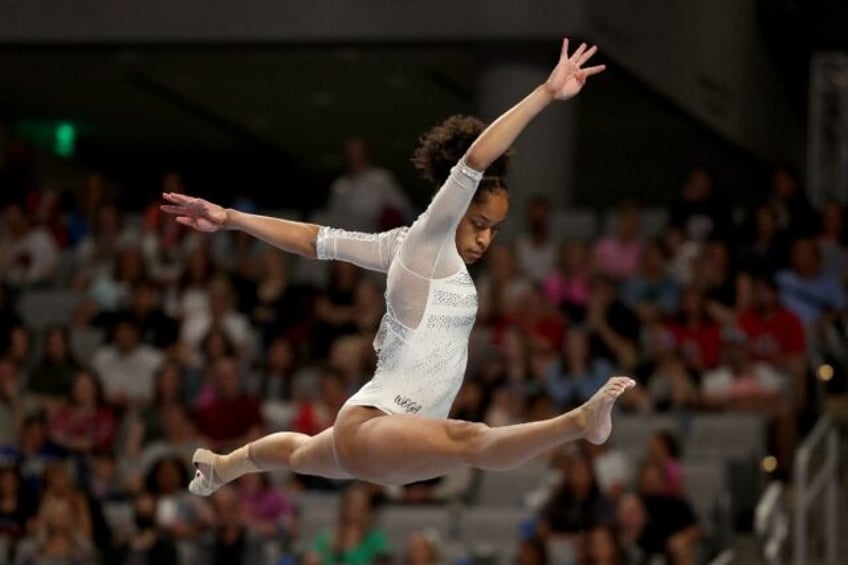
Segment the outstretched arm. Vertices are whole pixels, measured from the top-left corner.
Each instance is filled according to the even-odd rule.
[[[566,100],[578,94],[584,85],[587,78],[604,70],[604,65],[581,68],[597,51],[596,45],[588,48],[584,42],[572,55],[568,55],[568,40],[564,38],[560,60],[545,83],[537,87],[525,98],[493,122],[477,139],[466,154],[465,161],[468,166],[477,171],[483,171],[505,152],[510,147],[530,121],[554,100]]]
[[[163,198],[170,203],[160,206],[163,211],[176,216],[177,222],[203,232],[211,233],[221,230],[238,230],[249,234],[279,249],[309,258],[316,259],[316,242],[320,227],[312,224],[275,218],[228,209],[200,198],[174,193],[164,193]]]
[[[226,229],[243,231],[279,249],[311,259],[338,260],[349,262],[366,269],[386,272],[402,235],[401,229],[375,234],[358,233],[306,223],[241,212],[225,208],[202,199],[181,194],[165,193],[163,198],[172,204],[162,205],[162,210],[176,216],[176,221],[203,232],[213,232]]]

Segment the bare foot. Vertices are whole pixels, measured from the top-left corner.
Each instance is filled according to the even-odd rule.
[[[195,475],[188,487],[189,491],[196,495],[205,496],[209,496],[225,484],[217,477],[214,470],[215,464],[219,456],[209,450],[203,449],[197,449],[194,454],[193,460],[196,470]]]
[[[608,438],[612,429],[611,413],[615,401],[627,390],[636,384],[634,380],[628,377],[612,377],[585,403],[580,408],[584,419],[584,429],[583,433],[586,440],[594,444],[603,444]]]

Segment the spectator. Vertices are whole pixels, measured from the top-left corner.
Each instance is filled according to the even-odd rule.
[[[520,308],[515,308],[508,321],[527,335],[530,341],[532,350],[554,351],[559,348],[565,335],[565,322],[562,315],[556,310],[551,308],[545,300],[542,290],[539,286],[533,285],[525,289],[519,296]]]
[[[102,379],[108,403],[119,406],[132,405],[140,405],[151,402],[153,396],[153,386],[155,375],[163,360],[162,352],[141,341],[141,329],[133,319],[123,318],[116,322],[113,335],[115,343],[99,346],[93,356],[92,365]]]
[[[595,262],[595,271],[617,280],[629,278],[636,273],[643,244],[641,236],[641,210],[638,205],[632,202],[625,202],[618,205],[615,216],[615,225],[613,233],[600,239],[594,247],[593,255]]]
[[[95,451],[110,449],[117,433],[118,422],[110,407],[105,402],[102,384],[95,374],[85,369],[76,372],[67,405],[60,407],[50,419],[49,428],[52,441],[74,455],[88,455]]]
[[[376,166],[372,163],[369,149],[364,139],[352,138],[345,142],[344,153],[346,172],[331,185],[328,206],[328,210],[335,220],[334,225],[349,229],[357,229],[365,231],[383,231],[402,225],[412,217],[412,208],[408,199],[398,185],[394,177],[389,171]]]
[[[649,461],[642,466],[639,481],[639,491],[647,516],[647,521],[638,539],[638,543],[648,560],[657,555],[663,555],[673,565],[694,565],[697,561],[697,545],[702,535],[693,510],[685,498],[665,494],[665,474],[661,465],[657,462]]]
[[[822,270],[827,275],[835,277],[842,281],[848,283],[848,232],[845,228],[844,218],[845,214],[844,208],[837,203],[832,201],[825,203],[821,210],[821,230],[818,235],[818,241],[823,263]]]
[[[628,564],[642,564],[647,562],[646,555],[640,544],[645,533],[648,523],[648,517],[645,505],[639,495],[631,492],[623,494],[619,499],[616,509],[616,520],[619,531],[618,537]]]
[[[265,428],[260,409],[260,403],[257,397],[243,393],[240,387],[240,378],[239,369],[234,359],[226,358],[218,361],[214,368],[215,398],[210,404],[201,408],[195,413],[195,420],[200,434],[207,439],[207,443],[215,450],[223,450],[247,443],[261,436]]]
[[[32,414],[25,417],[15,440],[2,446],[2,458],[17,462],[26,487],[35,492],[41,490],[42,478],[45,470],[49,463],[64,454],[63,450],[49,441],[46,422],[40,414]]]
[[[793,392],[797,406],[805,405],[807,368],[806,364],[806,352],[804,331],[799,319],[781,304],[777,287],[773,279],[766,277],[761,277],[754,280],[753,289],[753,305],[739,315],[737,323],[747,336],[751,352],[755,360],[765,362],[789,372],[794,382]]]
[[[679,287],[675,281],[666,274],[666,258],[665,251],[657,241],[647,241],[643,246],[640,253],[638,272],[622,282],[621,295],[623,302],[636,313],[640,320],[645,323],[658,321],[674,313],[677,309],[680,291]]]
[[[143,492],[136,496],[133,502],[133,518],[135,528],[126,545],[122,562],[128,565],[179,565],[179,555],[174,541],[156,523],[156,498],[149,493]]]
[[[566,317],[569,322],[574,323],[584,319],[588,298],[589,275],[590,271],[588,246],[583,241],[570,241],[563,243],[560,247],[556,271],[547,277],[544,282],[545,296],[548,302],[555,304]]]
[[[527,214],[525,232],[520,235],[516,244],[516,253],[521,270],[534,282],[540,283],[553,273],[556,259],[557,249],[550,233],[550,217],[551,203],[546,196],[538,194],[530,197],[527,207]]]
[[[133,285],[145,279],[148,274],[139,248],[131,245],[122,248],[118,251],[113,268],[110,272],[97,274],[91,281],[87,289],[87,300],[78,316],[85,322],[88,322],[98,314],[104,312],[112,312],[128,306]]]
[[[266,402],[279,402],[286,403],[292,400],[292,388],[294,376],[298,366],[298,359],[292,341],[283,335],[278,335],[271,340],[264,357],[263,364],[257,376],[256,393]]]
[[[210,282],[208,287],[209,307],[207,311],[197,313],[184,319],[182,327],[182,338],[192,352],[197,352],[201,341],[212,328],[219,328],[225,332],[229,340],[233,343],[240,358],[250,354],[250,326],[247,318],[235,309],[233,288],[229,280],[223,277],[217,277]]]
[[[160,296],[159,289],[151,280],[143,279],[135,282],[131,285],[127,306],[114,313],[106,313],[93,323],[106,326],[110,331],[114,330],[114,324],[123,319],[129,319],[134,321],[141,331],[142,341],[158,349],[166,350],[172,350],[177,343],[179,335],[179,324],[160,307]]]
[[[5,282],[15,288],[22,288],[50,284],[58,266],[59,251],[51,235],[44,228],[33,225],[22,204],[15,202],[7,203],[3,211],[3,218],[6,230],[6,239],[0,239],[0,272],[4,273]]]
[[[788,238],[792,240],[814,236],[818,228],[818,218],[803,189],[797,172],[786,164],[776,166],[772,173],[770,188],[770,193],[766,200],[777,210],[780,228],[787,232]]]
[[[608,359],[601,357],[591,359],[588,336],[584,330],[570,330],[563,344],[561,362],[550,364],[546,373],[545,384],[546,391],[555,401],[559,410],[564,411],[580,405],[587,401],[607,380],[614,371],[614,366]]]
[[[25,407],[20,395],[21,381],[20,371],[17,365],[8,358],[2,358],[0,362],[0,445],[5,445],[13,441],[24,413]]]
[[[246,474],[240,478],[238,484],[238,497],[240,501],[240,512],[241,520],[251,533],[263,539],[290,540],[296,532],[296,519],[295,508],[291,500],[282,492],[272,485],[270,475],[266,473]]]
[[[590,460],[584,455],[575,455],[565,461],[561,468],[562,474],[562,482],[540,513],[538,526],[540,534],[545,538],[548,534],[561,535],[573,535],[596,526],[611,523],[614,515],[610,501],[601,493],[596,481]]]
[[[509,321],[510,317],[519,307],[519,299],[531,285],[530,280],[521,273],[513,248],[505,244],[493,244],[489,250],[485,265],[485,271],[479,279],[477,287],[479,300],[478,320],[493,327],[496,332],[503,329],[505,323]]]
[[[684,493],[683,470],[680,458],[680,446],[675,436],[667,430],[658,430],[653,433],[649,439],[648,450],[649,458],[659,464],[663,470],[665,483],[665,493],[669,496],[677,496],[682,497]]]
[[[624,552],[613,528],[607,525],[593,527],[581,535],[577,564],[582,565],[626,565]]]
[[[771,276],[780,269],[784,267],[788,253],[786,237],[780,228],[777,210],[772,205],[764,204],[754,210],[752,239],[743,244],[739,259],[740,264],[749,272],[754,275],[765,276]]]
[[[36,514],[38,507],[37,497],[33,491],[24,483],[20,473],[20,468],[13,462],[3,458],[0,462],[0,541],[5,541],[4,545],[0,543],[0,563],[13,562],[16,544],[26,535],[30,522]],[[6,556],[2,554],[3,546],[10,551]]]
[[[515,565],[547,565],[550,563],[548,555],[547,545],[544,539],[536,536],[521,540],[519,545],[515,559]]]
[[[697,287],[689,287],[683,291],[680,311],[676,319],[669,321],[668,328],[672,334],[676,345],[685,361],[686,368],[698,375],[705,370],[712,369],[718,365],[720,352],[720,326],[708,315],[706,299]]]
[[[166,300],[166,311],[170,316],[181,319],[191,319],[208,311],[209,305],[208,289],[214,273],[208,245],[198,245],[189,252],[186,259],[185,267],[179,279],[167,287]]]
[[[602,494],[612,501],[616,501],[630,487],[635,471],[629,456],[622,450],[614,447],[608,442],[599,445],[586,442],[585,446],[587,454],[590,458],[598,486]]]
[[[145,477],[145,489],[156,498],[156,506],[155,517],[156,525],[168,537],[178,542],[182,540],[192,540],[201,531],[205,503],[188,492],[188,473],[181,459],[175,456],[165,456],[154,463]],[[237,507],[234,512],[236,521],[238,519]]]
[[[141,442],[145,444],[162,439],[163,433],[163,411],[171,406],[187,406],[187,396],[185,388],[185,372],[181,364],[174,360],[166,360],[156,373],[154,382],[153,399],[150,404],[140,407],[138,411],[131,414],[129,420],[130,427],[140,425]]]
[[[734,234],[734,229],[731,206],[723,195],[716,190],[713,176],[705,167],[699,165],[692,169],[685,180],[681,196],[672,204],[669,221],[671,227],[681,230],[686,236],[687,240],[703,243],[710,239],[730,241]]]
[[[127,474],[134,480],[140,477],[139,470],[149,469],[156,461],[169,457],[178,458],[186,467],[190,466],[193,454],[196,449],[205,445],[199,436],[186,406],[177,404],[172,404],[163,406],[159,420],[162,435],[160,439],[143,444],[138,440],[138,436],[130,430],[125,446],[125,462]]]
[[[357,332],[357,328],[354,322],[354,307],[356,288],[362,274],[358,267],[344,262],[333,262],[330,266],[330,278],[326,289],[318,297],[315,306],[315,312],[316,322],[313,328],[311,343],[311,353],[314,358],[326,357],[333,342],[340,336]]]
[[[109,276],[113,269],[115,259],[121,249],[138,244],[138,236],[123,226],[123,219],[120,211],[114,203],[101,203],[97,209],[93,229],[86,234],[77,245],[75,251],[74,276],[78,285],[82,286],[99,276]]]
[[[47,563],[71,563],[81,565],[95,565],[97,561],[93,544],[75,518],[75,514],[70,502],[66,500],[52,498],[43,500],[38,515],[37,525],[33,534],[21,542],[15,560],[16,565],[23,565]]]
[[[73,378],[81,366],[71,351],[68,328],[64,326],[53,326],[44,331],[44,353],[31,373],[27,383],[27,389],[29,393],[45,399],[53,404],[70,395]]]
[[[442,561],[439,554],[439,545],[438,534],[434,531],[415,531],[410,534],[407,539],[404,563],[408,565],[439,565]]]
[[[232,486],[228,485],[218,490],[212,497],[212,504],[214,512],[213,525],[213,530],[201,539],[198,548],[197,563],[201,565],[250,565],[263,562],[263,549],[259,537],[251,531],[243,521],[239,508],[240,503],[237,490]]]
[[[353,484],[344,491],[341,498],[336,526],[333,530],[323,532],[314,538],[303,561],[304,565],[366,565],[388,551],[388,542],[384,534],[374,526],[374,506],[366,488],[360,484]]]
[[[590,282],[588,303],[585,324],[589,334],[591,358],[604,358],[615,364],[621,370],[629,370],[635,365],[637,358],[637,342],[640,331],[639,320],[623,302],[618,299],[614,282],[606,276],[595,276]]]
[[[790,268],[778,273],[776,279],[783,304],[800,319],[803,325],[809,328],[825,321],[834,314],[842,313],[846,307],[846,296],[839,279],[823,271],[820,251],[813,239],[799,239],[792,245],[790,257]]]
[[[49,527],[51,525],[45,523],[45,519],[52,521],[53,516],[45,515],[43,510],[50,507],[52,502],[62,502],[67,504],[68,515],[65,521],[72,522],[78,535],[90,542],[93,538],[93,509],[83,491],[79,488],[71,474],[70,462],[65,460],[54,460],[47,464],[44,472],[41,505],[37,522],[39,528]]]

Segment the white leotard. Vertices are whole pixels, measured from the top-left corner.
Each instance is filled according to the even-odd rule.
[[[317,237],[317,255],[319,259],[343,260],[368,269],[387,273],[386,311],[374,342],[379,362],[373,378],[348,400],[347,404],[374,406],[388,413],[408,413],[440,418],[446,418],[463,380],[467,362],[468,339],[477,314],[477,294],[473,282],[455,246],[455,232],[472,199],[482,174],[468,167],[461,161],[456,166],[427,209],[411,226],[376,234],[367,234],[322,227]]]

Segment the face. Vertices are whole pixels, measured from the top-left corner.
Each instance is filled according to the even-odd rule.
[[[229,399],[237,397],[240,392],[240,388],[238,367],[236,363],[233,359],[225,358],[218,361],[216,367],[217,386],[218,392],[222,398]]]
[[[466,264],[473,264],[483,256],[496,236],[500,226],[507,216],[509,205],[508,195],[506,191],[488,191],[480,202],[472,202],[456,230],[456,244],[458,252]]]
[[[67,355],[68,349],[65,335],[62,331],[55,329],[50,331],[47,337],[46,350],[49,357],[56,359],[62,359]]]
[[[74,399],[78,404],[87,406],[95,403],[96,401],[97,389],[92,377],[86,373],[80,373],[76,378],[73,385],[72,394]]]

